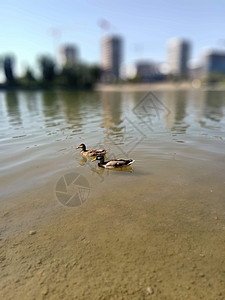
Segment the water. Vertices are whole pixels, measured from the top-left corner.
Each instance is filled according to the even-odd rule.
[[[17,277],[21,278],[26,270],[16,266],[20,260],[19,253],[27,253],[26,264],[33,260],[32,247],[39,245],[45,245],[55,253],[55,260],[60,265],[64,261],[70,262],[75,259],[84,266],[90,259],[92,263],[88,270],[93,278],[89,283],[90,289],[86,290],[84,282],[88,276],[87,272],[65,271],[68,285],[72,294],[75,276],[77,281],[76,293],[79,299],[90,299],[97,295],[115,295],[114,299],[118,299],[122,295],[131,299],[142,299],[146,293],[146,288],[151,285],[159,299],[223,299],[224,289],[223,283],[225,268],[222,258],[224,254],[225,206],[224,196],[225,184],[225,97],[224,91],[209,91],[192,90],[188,91],[162,91],[151,94],[144,98],[146,92],[21,92],[0,92],[0,177],[1,237],[12,253],[3,257],[11,263],[4,263],[6,283],[1,289],[5,300],[11,293],[7,287],[10,281],[14,286]],[[132,167],[125,170],[107,170],[99,169],[96,162],[86,161],[80,157],[79,150],[74,149],[81,143],[85,143],[88,148],[104,148],[108,150],[107,158],[133,158],[135,162]],[[63,192],[78,195],[82,204],[72,209],[66,200],[57,194],[57,190],[63,187],[61,179],[66,181],[70,176],[80,176],[82,190],[68,190]],[[34,291],[30,297],[37,298],[39,277],[41,283],[41,275],[30,266],[31,276],[37,278],[28,289]],[[51,269],[55,264],[42,248],[37,254]],[[24,234],[33,228],[39,232],[34,243]],[[59,296],[61,292],[49,275],[48,286]],[[101,276],[94,276],[95,272],[107,274],[109,282]],[[18,296],[24,291],[22,282],[17,289]],[[15,239],[20,250],[14,253]],[[110,292],[105,288],[110,281]],[[15,265],[10,267],[13,256]],[[88,251],[83,253],[84,245]],[[124,271],[128,276],[122,276]]]
[[[132,158],[136,160],[133,176],[148,174],[153,165],[160,167],[163,162],[170,164],[175,160],[188,164],[194,162],[201,167],[203,161],[207,164],[217,164],[220,171],[224,161],[225,133],[225,99],[224,92],[202,91],[177,91],[175,92],[161,92],[156,94],[158,101],[150,94],[143,104],[141,100],[145,93],[93,93],[55,92],[5,92],[0,94],[0,110],[1,114],[0,125],[0,195],[1,199],[17,193],[21,190],[32,189],[32,185],[38,185],[55,179],[54,174],[71,168],[76,169],[79,165],[79,155],[75,148],[82,142],[89,147],[105,147],[108,151],[108,157],[117,157]],[[91,165],[89,161],[85,168],[78,171],[88,177],[94,172],[90,170]],[[127,176],[128,183],[131,178]]]

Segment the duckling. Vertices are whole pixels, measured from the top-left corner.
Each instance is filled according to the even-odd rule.
[[[106,161],[104,161],[104,156],[102,155],[98,155],[91,161],[99,160],[100,162],[98,164],[99,167],[112,169],[113,168],[119,168],[131,165],[135,160],[129,159],[114,159]]]
[[[105,155],[107,151],[105,150],[101,150],[95,149],[87,150],[85,144],[81,144],[75,149],[79,149],[80,147],[81,151],[81,155],[88,158],[89,157],[93,157],[97,155],[103,155],[103,156]]]

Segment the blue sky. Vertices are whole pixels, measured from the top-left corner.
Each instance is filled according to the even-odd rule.
[[[30,65],[34,67],[38,55],[45,53],[55,56],[57,46],[67,42],[76,44],[79,48],[81,60],[93,63],[100,61],[100,40],[103,35],[109,33],[116,33],[124,37],[124,63],[131,63],[139,59],[151,59],[161,62],[166,61],[166,43],[172,37],[183,37],[192,41],[192,59],[197,60],[205,47],[225,49],[225,0],[210,0],[141,0],[137,1],[125,0],[42,0],[2,0],[0,6],[1,15],[0,22],[0,56],[9,52],[16,55],[17,69],[21,70],[23,66]],[[103,30],[99,25],[102,19],[110,23],[108,30]]]

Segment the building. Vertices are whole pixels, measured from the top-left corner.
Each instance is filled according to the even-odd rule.
[[[117,36],[107,36],[103,38],[101,46],[101,51],[102,51],[101,55],[103,74],[103,81],[107,82],[111,82],[119,79],[120,77],[120,71],[122,59],[122,41],[121,37]]]
[[[204,74],[207,75],[211,73],[218,73],[225,74],[225,51],[213,50],[212,50],[205,52],[203,55],[203,64]]]
[[[169,40],[168,47],[168,57],[169,73],[174,75],[176,76],[187,77],[188,75],[188,63],[190,55],[190,43],[186,40],[176,38]]]
[[[78,51],[75,45],[71,45],[71,44],[69,45],[65,45],[60,47],[59,52],[59,63],[62,67],[66,65],[73,65],[77,63],[78,61]]]
[[[139,78],[141,82],[148,82],[152,81],[161,80],[163,79],[163,75],[162,74],[159,70],[159,68],[157,64],[153,62],[145,61],[140,61],[136,63],[136,74]]]

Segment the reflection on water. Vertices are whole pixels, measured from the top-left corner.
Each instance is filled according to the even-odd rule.
[[[20,105],[18,97],[18,94],[14,92],[6,92],[5,95],[5,101],[7,110],[7,114],[9,118],[9,122],[14,126],[22,125],[21,114],[20,109]]]
[[[200,129],[198,125],[203,129],[210,129],[210,131],[205,130],[205,134],[211,134],[211,130],[220,130],[224,133],[224,110],[225,102],[224,93],[220,91],[214,92],[216,91],[195,91],[197,92],[189,91],[172,91],[167,94],[167,104],[169,107],[171,112],[165,119],[166,128],[171,131],[175,134],[182,134],[191,133],[195,134]]]
[[[58,101],[57,93],[53,92],[44,92],[42,95],[42,105],[43,109],[42,111],[44,115],[45,118],[44,118],[46,126],[47,127],[55,126],[55,122],[57,122],[58,116],[58,114],[60,110],[60,105]]]
[[[39,113],[39,101],[40,95],[37,93],[31,92],[27,92],[22,94],[22,98],[24,98],[24,105],[26,102],[26,108],[28,112],[29,110],[29,115],[33,116],[37,114],[38,111]]]
[[[89,93],[59,92],[49,91],[44,93],[36,92],[6,92],[1,94],[1,112],[5,117],[1,120],[4,125],[9,124],[13,125],[13,130],[18,130],[24,126],[28,127],[37,121],[44,129],[53,128],[63,131],[68,129],[78,134],[82,132],[86,134],[87,129],[95,129],[96,132],[100,128],[105,129],[100,132],[106,135],[121,135],[124,131],[124,118],[127,117],[138,125],[139,120],[134,118],[135,116],[132,110],[144,94],[138,93]],[[169,109],[170,113],[163,116],[163,112],[160,112],[161,116],[159,122],[156,117],[157,125],[163,126],[167,130],[176,133],[186,134],[188,128],[195,128],[198,121],[204,128],[208,120],[218,123],[223,123],[224,117],[224,93],[217,91],[194,92],[192,91],[172,91],[168,92],[160,93],[160,98]],[[210,121],[208,125],[213,125]]]
[[[124,118],[126,117],[134,121],[137,126],[140,122],[135,116],[132,110],[142,97],[144,93],[111,93],[107,92],[99,93],[88,93],[82,92],[78,93],[70,92],[59,92],[50,91],[46,92],[6,92],[1,94],[1,116],[5,115],[1,119],[1,125],[13,125],[12,131],[8,133],[10,139],[13,130],[19,130],[25,126],[28,134],[30,125],[31,127],[36,121],[43,128],[47,129],[51,128],[59,131],[70,130],[78,135],[81,133],[85,134],[89,130],[96,132],[101,133],[105,136],[110,135],[121,135],[124,131]],[[225,98],[223,92],[207,91],[198,92],[188,91],[172,91],[168,92],[160,92],[160,98],[164,105],[169,108],[170,112],[168,115],[160,111],[160,120],[155,119],[156,124],[171,132],[186,134],[188,128],[193,129],[200,123],[204,128],[207,122],[207,118],[210,121],[208,125],[212,125],[211,121],[215,123],[215,127],[224,122],[224,114]]]
[[[185,134],[187,129],[189,126],[186,122],[185,120],[186,114],[187,113],[186,108],[188,99],[188,92],[186,91],[178,91],[174,97],[173,97],[175,100],[175,121],[173,126],[171,129],[171,130],[176,132],[177,133]]]
[[[50,161],[58,168],[65,168],[63,161],[63,155],[70,155],[79,166],[86,166],[88,162],[78,160],[79,153],[73,149],[83,141],[89,148],[98,145],[105,147],[108,151],[108,157],[127,156],[136,160],[136,165],[142,166],[142,173],[148,172],[148,166],[154,156],[154,160],[171,159],[168,153],[177,154],[176,159],[181,155],[183,159],[191,154],[195,159],[201,158],[197,149],[204,148],[207,154],[224,153],[225,129],[225,93],[220,91],[180,91],[158,92],[157,96],[171,113],[161,110],[157,111],[157,117],[152,114],[151,129],[136,116],[133,110],[145,93],[117,92],[66,92],[46,91],[44,92],[1,92],[0,97],[0,107],[1,165],[5,173],[0,176],[9,185],[12,178],[18,179],[18,173],[22,171],[28,185],[31,177],[40,180],[44,172],[49,175],[54,170],[47,165]],[[35,161],[39,165],[37,169],[32,168]],[[189,148],[182,147],[182,143],[189,144]]]
[[[216,122],[220,122],[221,118],[223,118],[224,114],[224,92],[216,93],[216,94],[212,91],[207,91],[205,97],[205,102],[206,108],[204,112],[205,117],[210,119],[211,120]]]
[[[123,126],[121,126],[122,120],[122,110],[121,106],[122,104],[121,97],[121,93],[116,93],[116,94],[104,92],[102,94],[102,104],[103,118],[103,122],[101,123],[101,127],[103,127],[107,130],[104,132],[108,135],[119,135],[123,128]]]

